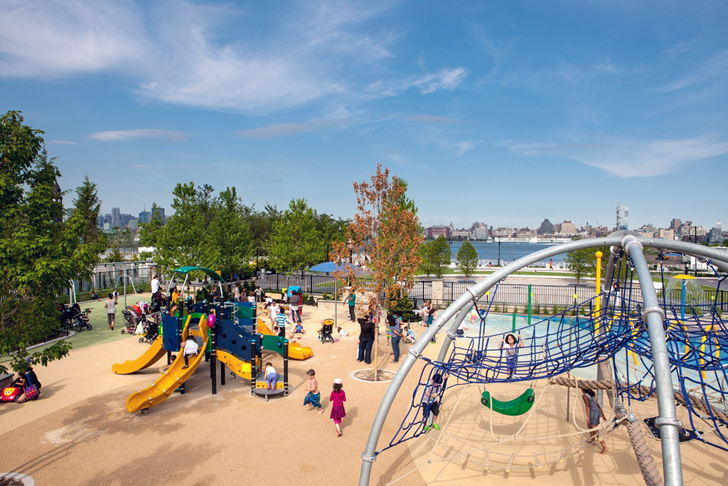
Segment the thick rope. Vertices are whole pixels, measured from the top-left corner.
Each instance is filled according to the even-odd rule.
[[[593,380],[579,380],[562,377],[555,377],[550,379],[549,384],[558,384],[563,386],[581,388],[588,388],[594,390],[611,390],[612,386],[612,382],[603,381],[601,382]],[[728,424],[728,414],[710,406],[701,398],[689,395],[690,404],[695,408],[704,414],[709,416],[713,415],[721,421]],[[636,389],[642,395],[648,395],[653,392],[650,388],[643,385],[632,385],[629,389]],[[674,395],[676,402],[688,408],[688,403],[681,392],[674,390]]]

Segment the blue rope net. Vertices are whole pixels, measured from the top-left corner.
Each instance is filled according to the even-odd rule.
[[[599,317],[594,297],[558,314],[508,332],[489,333],[487,319],[493,299],[482,312],[474,302],[475,310],[480,319],[476,337],[456,337],[447,361],[441,362],[421,357],[425,364],[410,397],[410,406],[390,442],[378,454],[405,441],[421,436],[428,421],[427,393],[436,374],[445,378],[435,391],[440,402],[447,391],[459,386],[509,382],[523,382],[554,377],[581,368],[589,368],[602,361],[611,360],[615,378],[614,385],[618,399],[630,405],[632,400],[644,401],[655,396],[655,380],[648,331],[642,316],[641,290],[636,283],[631,260],[622,254],[612,256],[615,264],[614,280],[619,285],[601,296]],[[728,325],[722,317],[726,304],[717,302],[718,291],[712,305],[692,305],[684,320],[678,317],[685,311],[663,297],[663,306],[667,317],[664,323],[667,333],[669,358],[676,397],[689,413],[688,433],[711,445],[728,451],[728,409],[726,404],[728,396]],[[510,365],[500,342],[510,333],[520,336],[524,346],[518,348],[515,363]],[[712,434],[700,433],[709,428]]]

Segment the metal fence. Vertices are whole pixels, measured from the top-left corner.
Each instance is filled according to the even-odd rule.
[[[145,261],[143,262],[126,262],[108,263],[100,264],[95,267],[93,275],[89,279],[83,280],[76,280],[69,282],[69,286],[61,290],[62,295],[68,296],[74,288],[78,298],[82,298],[78,295],[88,293],[93,290],[97,291],[118,288],[120,292],[126,286],[128,292],[133,292],[134,287],[137,291],[147,290],[152,277],[152,272],[157,268],[153,262]]]
[[[595,296],[595,284],[588,284],[580,285],[530,285],[532,309],[538,306],[552,310],[556,307],[563,309],[574,305],[575,301],[579,303],[587,301]],[[335,293],[335,278],[330,275],[305,274],[301,275],[270,274],[255,280],[256,285],[268,290],[279,290],[292,286],[300,286],[304,293],[311,294]],[[501,283],[479,298],[478,305],[498,306],[501,310],[508,308],[526,309],[529,299],[529,285]],[[720,311],[728,310],[728,291],[704,290],[702,291],[686,291],[685,300],[687,307],[707,307],[717,302]],[[473,286],[476,282],[454,281],[445,280],[443,284],[442,298],[432,302],[442,309],[467,292],[467,288]],[[417,280],[408,295],[416,308],[420,308],[426,299],[432,300],[432,281]],[[642,302],[643,298],[640,288],[637,284],[620,289],[619,299],[627,299],[633,302]],[[666,307],[680,306],[682,299],[679,288],[664,297]],[[663,292],[658,290],[658,300],[663,303]],[[614,297],[610,296],[610,305],[614,305]]]

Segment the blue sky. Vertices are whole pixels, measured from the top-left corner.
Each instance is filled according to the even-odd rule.
[[[287,206],[291,198],[305,198],[317,211],[350,218],[356,210],[352,182],[368,179],[380,163],[408,183],[423,223],[468,226],[475,220],[489,224],[536,227],[544,220],[613,225],[616,202],[629,206],[631,228],[648,222],[665,228],[674,217],[712,227],[718,219],[728,223],[728,3],[715,1],[373,1],[173,2],[0,0],[0,110],[22,110],[27,124],[45,131],[46,147],[63,172],[62,188],[74,189],[86,174],[97,184],[105,213],[115,206],[134,215],[155,201],[170,210],[172,188],[179,182],[208,183],[218,190],[235,185],[245,204]]]

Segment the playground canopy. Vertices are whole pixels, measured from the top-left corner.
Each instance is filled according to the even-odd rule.
[[[210,269],[204,267],[196,266],[184,266],[179,268],[174,271],[175,274],[180,273],[185,274],[189,273],[193,271],[202,271],[213,280],[221,282],[224,282],[224,279],[216,272]]]

